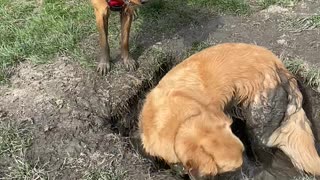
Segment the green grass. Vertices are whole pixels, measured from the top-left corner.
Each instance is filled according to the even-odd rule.
[[[14,123],[7,121],[2,121],[0,124],[0,174],[4,175],[3,179],[23,179],[27,180],[40,179],[48,179],[47,175],[47,171],[45,169],[45,165],[39,165],[38,163],[32,164],[27,160],[26,155],[27,150],[31,144],[33,138],[30,127],[27,123]]]
[[[82,179],[85,180],[121,180],[125,179],[126,175],[126,172],[123,172],[116,169],[110,170],[111,169],[107,170],[101,169],[95,169],[97,170],[93,170],[86,172],[86,173]]]
[[[47,0],[40,3],[42,1],[30,0],[2,0],[0,3],[0,40],[0,58],[1,62],[0,73],[0,81],[4,81],[6,74],[6,69],[22,61],[27,60],[37,63],[43,63],[52,59],[52,57],[58,53],[69,53],[77,49],[79,41],[93,32],[94,32],[95,28],[92,23],[93,13],[89,3],[85,0],[69,1]]]
[[[12,179],[27,180],[33,180],[37,179],[38,180],[42,180],[49,179],[48,172],[45,168],[46,165],[39,166],[38,164],[32,165],[28,162],[24,156],[20,155],[21,156],[16,156],[12,157],[14,163],[13,164],[11,167],[8,167],[8,170],[5,174],[5,178],[3,179],[8,179],[8,180]]]
[[[291,17],[287,18],[286,22],[283,22],[281,25],[281,29],[285,31],[298,32],[314,30],[316,30],[320,28],[320,11],[318,14],[312,15],[303,16],[297,17]]]
[[[320,15],[315,15],[311,16],[302,18],[300,18],[296,21],[294,22],[294,26],[298,27],[301,30],[312,30],[310,29],[320,28]]]
[[[8,155],[10,156],[18,152],[18,153],[23,151],[31,145],[31,141],[32,139],[29,133],[29,129],[27,128],[22,124],[13,123],[5,122],[0,122],[0,157],[4,155]]]
[[[320,87],[320,70],[319,68],[315,66],[311,66],[311,67],[306,64],[305,63],[303,60],[299,59],[295,59],[293,60],[285,60],[284,63],[285,65],[288,69],[290,71],[294,74],[300,75],[304,80],[304,83],[309,86],[313,88],[317,88]]]
[[[291,7],[295,5],[297,4],[295,3],[297,3],[301,0],[259,0],[258,2],[260,5],[261,6],[264,8],[266,8],[272,5],[278,5],[286,7]]]

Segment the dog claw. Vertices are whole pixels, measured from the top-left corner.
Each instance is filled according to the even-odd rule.
[[[99,74],[104,76],[105,75],[109,72],[110,68],[110,63],[99,63],[97,69],[97,71]]]
[[[123,58],[125,68],[127,69],[125,70],[133,71],[137,69],[138,65],[137,63],[133,58],[129,57],[124,59]]]

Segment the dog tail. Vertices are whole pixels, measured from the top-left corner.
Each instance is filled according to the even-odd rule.
[[[294,166],[301,170],[314,175],[320,175],[320,158],[317,152],[315,147],[314,136],[311,128],[310,123],[302,107],[302,95],[298,88],[297,81],[293,78],[288,78],[289,73],[283,74],[279,74],[284,87],[288,94],[288,104],[287,109],[284,120],[281,125],[270,137],[268,142],[268,146],[275,146],[281,149],[291,160]],[[284,76],[288,76],[285,79]]]

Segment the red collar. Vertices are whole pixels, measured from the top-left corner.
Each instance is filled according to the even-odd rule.
[[[112,8],[112,7],[116,7],[123,6],[124,5],[124,1],[122,0],[109,0],[107,1],[109,6]]]

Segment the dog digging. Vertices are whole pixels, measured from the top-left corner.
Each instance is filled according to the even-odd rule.
[[[147,96],[141,115],[140,122],[141,135],[144,148],[150,155],[163,159],[168,163],[182,163],[191,177],[201,177],[209,175],[215,175],[236,170],[242,165],[243,160],[241,154],[243,150],[242,144],[231,132],[232,119],[224,115],[224,111],[246,121],[250,138],[253,139],[253,147],[262,147],[262,149],[281,149],[290,159],[297,170],[305,171],[313,175],[320,175],[320,159],[315,149],[314,140],[309,121],[302,107],[302,95],[298,88],[297,82],[276,57],[269,51],[257,46],[241,44],[224,44],[207,49],[188,58],[171,70]],[[236,107],[240,113],[229,113],[227,107]],[[228,71],[222,67],[229,67]],[[235,63],[241,62],[240,66]]]

